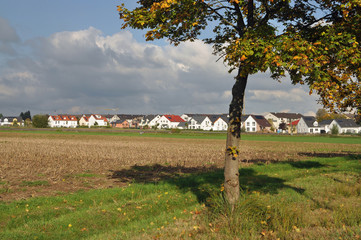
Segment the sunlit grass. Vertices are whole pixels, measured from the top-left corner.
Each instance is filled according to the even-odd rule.
[[[260,164],[240,169],[240,179],[242,192],[240,202],[232,213],[223,200],[222,183],[223,176],[221,170],[196,175],[188,174],[154,183],[131,183],[127,187],[79,192],[58,197],[42,197],[0,204],[0,239],[182,239],[339,239],[358,239],[361,233],[361,162],[357,156],[332,158],[316,158],[311,160],[295,162],[283,162],[271,164]]]

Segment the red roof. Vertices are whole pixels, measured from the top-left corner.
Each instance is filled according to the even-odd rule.
[[[97,120],[103,120],[104,122],[108,122],[107,118],[101,115],[91,115]]]
[[[165,117],[171,122],[185,122],[184,118],[183,120],[179,115],[164,115],[164,117]]]
[[[61,116],[58,115],[54,116],[49,116],[55,121],[77,121],[77,118],[74,116],[65,115]]]
[[[291,126],[292,125],[296,126],[300,120],[296,120],[296,121],[291,122]]]

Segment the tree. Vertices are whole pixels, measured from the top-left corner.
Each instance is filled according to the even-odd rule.
[[[22,112],[21,112],[20,116],[25,122],[26,119],[30,119],[31,121],[31,115],[29,109],[28,111],[24,113]]]
[[[330,113],[325,109],[319,109],[316,113],[316,120],[319,122],[321,122],[325,120],[341,119],[345,119],[346,117],[345,115],[336,113]]]
[[[239,198],[239,161],[241,129],[241,117],[244,106],[244,96],[249,74],[268,71],[274,79],[278,80],[288,74],[293,84],[308,84],[310,92],[314,91],[320,95],[320,101],[328,108],[332,110],[338,109],[357,108],[361,114],[361,94],[359,81],[361,70],[361,52],[359,43],[361,39],[361,20],[360,16],[361,2],[357,0],[337,0],[333,1],[325,0],[146,0],[139,0],[137,7],[131,10],[126,8],[124,2],[118,8],[120,17],[123,21],[122,28],[146,29],[145,39],[150,40],[165,38],[175,45],[185,41],[192,41],[196,39],[202,39],[205,43],[213,45],[214,53],[222,58],[225,64],[229,65],[229,72],[236,70],[235,82],[232,91],[232,98],[229,109],[229,126],[227,134],[224,176],[225,174],[224,191],[228,201],[233,207]],[[213,34],[200,35],[207,27],[213,29]]]
[[[0,118],[4,117],[2,116],[4,115],[0,113]]]
[[[34,114],[32,122],[33,126],[33,127],[40,128],[47,128],[48,126],[48,116],[46,115],[35,115]]]

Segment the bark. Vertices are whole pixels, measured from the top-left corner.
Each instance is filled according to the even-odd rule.
[[[226,150],[225,157],[224,178],[225,176],[224,188],[226,199],[233,209],[236,203],[238,202],[240,194],[239,175],[239,160],[240,158],[239,153],[241,133],[241,118],[244,106],[244,100],[245,92],[248,76],[240,76],[240,71],[239,71],[234,85],[232,89],[232,100],[230,104],[229,111],[229,125],[227,133]]]

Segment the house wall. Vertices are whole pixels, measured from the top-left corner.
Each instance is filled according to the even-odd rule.
[[[221,118],[219,118],[214,122],[212,130],[213,129],[215,131],[226,131],[228,128],[228,124]]]
[[[253,118],[254,117],[250,116],[245,120],[244,125],[245,130],[246,128],[246,132],[257,132],[257,128],[259,128],[257,123]]]

